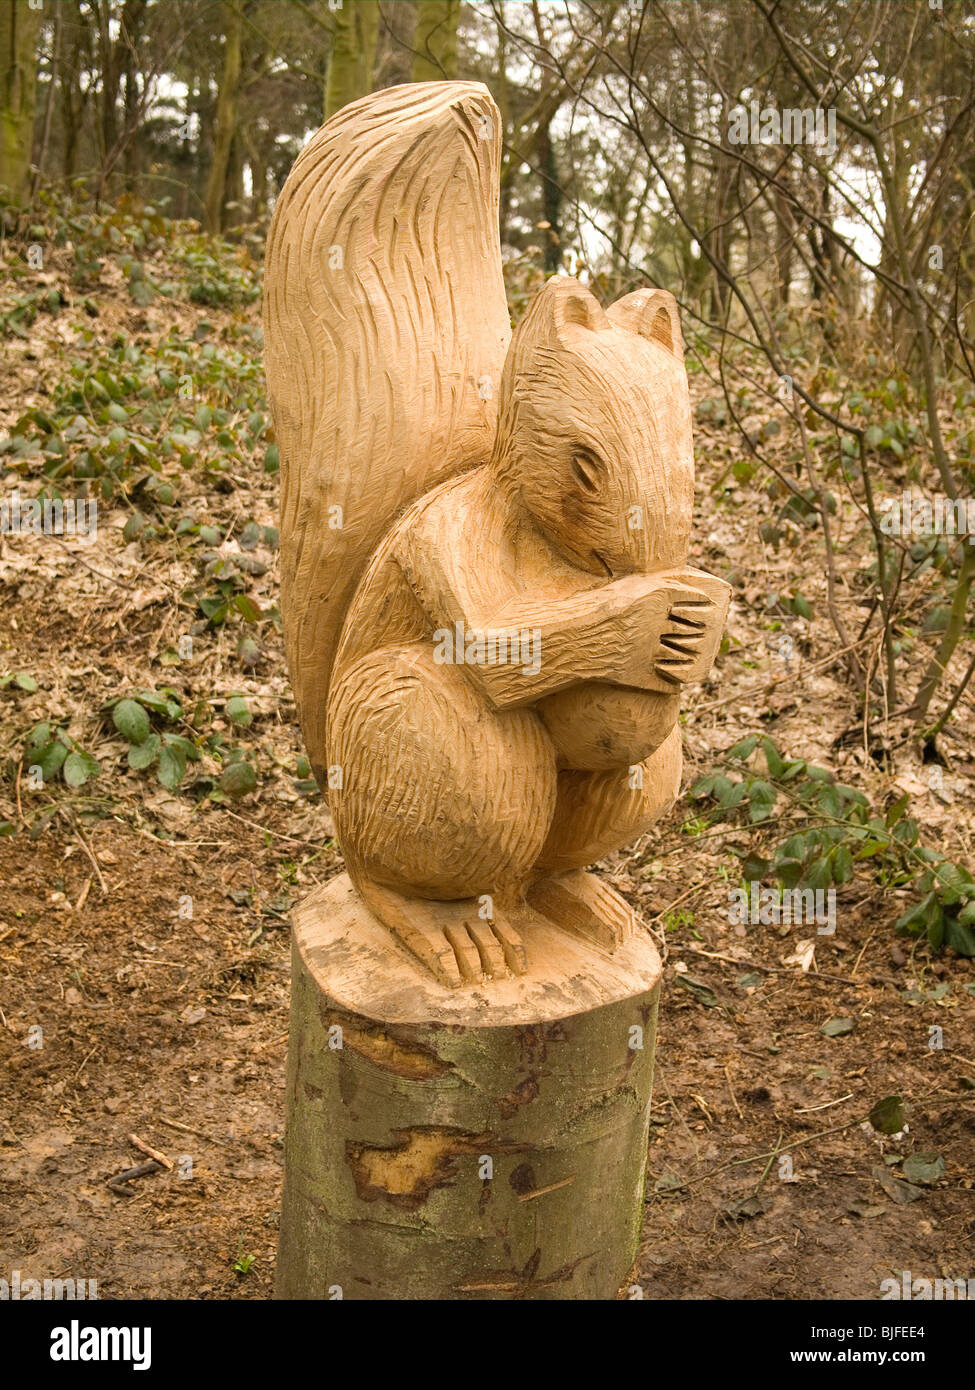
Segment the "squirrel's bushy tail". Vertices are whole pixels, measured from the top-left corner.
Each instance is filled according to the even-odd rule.
[[[423,493],[466,466],[487,461],[492,447],[499,380],[510,333],[502,276],[498,224],[501,117],[482,84],[451,82],[396,86],[350,104],[319,130],[298,157],[279,197],[270,228],[265,271],[264,328],[268,389],[281,463],[281,603],[290,672],[306,746],[320,783],[324,780],[326,703],[331,669],[342,625],[363,569],[394,520]]]

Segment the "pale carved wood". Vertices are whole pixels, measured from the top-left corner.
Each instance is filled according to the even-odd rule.
[[[721,638],[730,592],[726,583],[687,565],[693,501],[691,412],[676,301],[662,289],[638,289],[606,309],[576,280],[554,278],[540,291],[509,342],[497,234],[498,112],[479,84],[433,83],[392,89],[351,104],[319,132],[297,161],[277,204],[268,245],[265,324],[269,389],[282,462],[282,605],[293,686],[313,765],[327,792],[351,879],[373,916],[446,987],[471,987],[545,969],[537,947],[539,914],[610,953],[632,934],[632,913],[584,868],[640,835],[679,793],[681,687],[708,674]]]
[[[510,336],[497,227],[501,129],[495,102],[480,83],[433,83],[396,87],[350,104],[323,126],[302,150],[277,200],[267,245],[264,308],[268,389],[281,461],[281,602],[292,682],[311,764],[323,775],[327,695],[338,638],[363,569],[397,516],[431,487],[464,467],[487,460],[493,443],[497,384]]]

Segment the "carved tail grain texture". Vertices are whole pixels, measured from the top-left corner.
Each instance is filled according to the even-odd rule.
[[[294,165],[276,204],[267,246],[264,311],[265,356],[270,402],[281,461],[281,552],[282,610],[290,672],[304,738],[317,776],[324,781],[326,695],[341,628],[365,565],[394,520],[416,499],[450,475],[489,458],[493,440],[498,384],[510,334],[497,229],[501,118],[487,89],[478,83],[424,83],[388,89],[348,105],[314,135]]]

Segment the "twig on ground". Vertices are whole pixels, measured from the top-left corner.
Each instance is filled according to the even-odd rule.
[[[174,1163],[164,1154],[150,1146],[136,1134],[130,1133],[128,1137],[131,1144],[140,1151],[168,1170],[173,1171]]]
[[[161,1165],[154,1160],[128,1169],[107,1179],[106,1182],[110,1189],[118,1195],[127,1197],[135,1194],[133,1189],[128,1185],[133,1179],[152,1174],[161,1170]]]

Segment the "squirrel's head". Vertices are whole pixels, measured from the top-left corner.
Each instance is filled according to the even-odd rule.
[[[632,292],[604,311],[592,294],[574,279],[555,278],[544,286],[514,333],[502,376],[494,463],[506,486],[512,489],[549,541],[575,565],[600,575],[645,572],[686,563],[693,504],[693,458],[690,403],[676,303],[672,295],[652,288]]]

